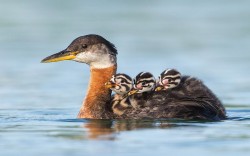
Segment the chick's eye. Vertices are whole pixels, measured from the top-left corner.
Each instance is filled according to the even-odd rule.
[[[83,49],[87,48],[87,46],[88,45],[84,44],[82,46]]]
[[[126,81],[122,80],[121,79],[121,83],[124,83]]]
[[[145,85],[146,83],[147,82],[142,82],[142,85]]]

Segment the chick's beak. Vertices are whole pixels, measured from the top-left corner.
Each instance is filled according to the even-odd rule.
[[[138,92],[140,90],[133,88],[128,94],[128,96],[132,95]]]
[[[112,88],[114,88],[118,85],[114,83],[113,83],[109,81],[110,82],[106,82],[105,85],[105,87],[109,89]]]
[[[164,87],[163,86],[159,86],[155,88],[155,91],[160,91],[164,89]]]
[[[47,57],[42,60],[41,63],[45,63],[56,62],[66,60],[70,60],[74,59],[79,52],[80,51],[67,51],[66,49],[57,53]]]

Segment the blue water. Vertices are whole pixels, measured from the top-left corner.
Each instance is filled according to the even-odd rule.
[[[250,1],[216,0],[205,1],[193,0],[188,1],[184,0],[170,1],[165,0],[153,1],[146,0],[140,1],[118,1],[112,0],[94,1],[86,1],[76,0],[72,1],[48,0],[39,1],[33,0],[19,0],[6,1],[0,0],[0,131],[0,156],[18,155],[35,156],[46,155],[138,155],[239,155],[249,155],[250,151],[250,60],[250,8]],[[86,91],[89,77],[89,70],[87,65],[69,61],[47,64],[40,64],[41,59],[65,48],[76,37],[91,33],[100,34],[115,44],[118,50],[118,72],[124,72],[133,77],[141,71],[150,71],[156,76],[167,67],[176,68],[184,74],[191,75],[202,79],[205,84],[214,91],[226,107],[229,119],[221,122],[206,122],[175,120],[84,120],[75,119]]]

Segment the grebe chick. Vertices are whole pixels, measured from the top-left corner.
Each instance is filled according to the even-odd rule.
[[[155,91],[164,90],[168,90],[174,88],[175,88],[180,84],[181,80],[181,73],[175,69],[167,69],[165,70],[160,74],[156,89],[155,90]]]
[[[151,95],[154,90],[156,85],[156,81],[154,77],[151,73],[147,72],[140,72],[133,80],[134,83],[133,86],[132,90],[128,93],[131,105],[135,108],[140,108],[144,105],[146,105],[147,101],[151,96]]]
[[[121,115],[130,107],[131,107],[130,103],[128,99],[127,93],[132,89],[132,78],[129,76],[125,74],[119,73],[120,74],[113,75],[109,82],[105,83],[105,86],[110,89],[114,92],[117,93],[112,96],[111,101],[112,109],[114,113],[120,116]]]

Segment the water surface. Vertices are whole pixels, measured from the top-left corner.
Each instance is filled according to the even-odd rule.
[[[182,0],[174,1],[125,1],[97,1],[85,2],[79,0],[69,1],[50,0],[38,1],[25,0],[21,1],[15,0],[11,1],[1,1],[0,10],[0,51],[1,57],[0,68],[0,155],[7,155],[77,155],[156,155],[247,155],[250,151],[250,74],[249,70],[250,66],[250,20],[249,1],[214,0],[203,2],[196,0],[186,1]],[[226,107],[229,119],[221,122],[211,122],[172,120],[84,120],[75,119],[86,91],[89,75],[89,68],[85,65],[69,61],[47,64],[39,63],[44,57],[64,49],[76,37],[92,33],[100,34],[115,44],[118,50],[118,72],[124,72],[133,77],[141,71],[150,71],[156,76],[167,67],[176,68],[184,74],[195,76],[203,80],[205,84],[215,92]]]

